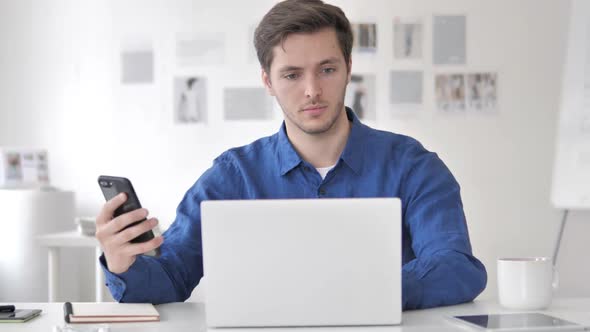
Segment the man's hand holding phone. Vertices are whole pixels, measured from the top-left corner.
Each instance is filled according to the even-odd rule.
[[[104,253],[109,271],[117,274],[126,272],[135,261],[137,255],[143,254],[157,249],[163,242],[163,237],[159,235],[145,242],[135,243],[129,242],[132,240],[156,227],[158,220],[154,217],[138,223],[137,222],[147,218],[148,212],[145,208],[140,208],[114,217],[115,211],[127,201],[127,195],[124,193],[120,193],[109,200],[104,204],[96,220],[96,236]],[[127,227],[136,222],[137,224]]]

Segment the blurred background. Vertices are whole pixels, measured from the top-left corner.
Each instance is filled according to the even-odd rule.
[[[74,193],[63,205],[70,210],[50,209],[51,217],[42,214],[4,213],[15,206],[9,198],[16,190],[0,196],[0,283],[19,283],[14,276],[32,276],[28,283],[40,286],[31,293],[0,295],[0,301],[47,301],[47,273],[47,251],[36,238],[46,233],[75,230],[75,217],[96,215],[104,201],[96,181],[99,174],[126,176],[132,181],[143,206],[160,219],[163,231],[174,221],[175,210],[184,194],[222,151],[277,132],[282,122],[282,113],[274,101],[264,112],[239,113],[234,106],[256,109],[270,105],[263,95],[238,92],[263,87],[252,43],[253,28],[276,1],[124,0],[0,0],[0,149],[37,149],[47,151],[48,182],[60,191]],[[497,0],[491,1],[449,0],[327,1],[341,7],[352,23],[376,24],[376,31],[358,29],[377,45],[371,50],[356,48],[352,55],[353,73],[372,77],[365,87],[371,90],[366,125],[411,136],[442,158],[460,183],[473,249],[488,269],[489,283],[481,298],[496,297],[496,258],[511,256],[552,256],[563,210],[551,203],[562,82],[571,0]],[[558,263],[561,284],[557,296],[590,296],[587,238],[590,233],[590,213],[572,209],[563,237]],[[95,255],[92,247],[60,248],[58,300],[94,301]],[[495,79],[495,99],[491,108],[482,109],[447,109],[441,102],[444,75],[466,76],[483,72]],[[198,77],[198,108],[205,116],[181,116],[182,82]],[[412,39],[413,52],[396,52],[396,23],[410,21],[421,32]],[[400,96],[390,90],[400,82],[409,82],[417,88]],[[442,51],[435,35],[446,28],[447,34]],[[402,80],[398,72],[414,72],[420,80]],[[27,236],[19,236],[19,227],[28,227]],[[35,209],[35,205],[21,202],[24,209]]]

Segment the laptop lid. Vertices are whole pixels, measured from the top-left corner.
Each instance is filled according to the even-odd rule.
[[[398,198],[364,198],[360,199],[312,199],[206,201],[201,203],[203,257],[206,298],[206,313],[207,325],[215,327],[382,325],[399,324],[401,320],[401,204]]]

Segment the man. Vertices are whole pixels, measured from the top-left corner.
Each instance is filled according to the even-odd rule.
[[[317,0],[288,0],[275,5],[265,16],[255,32],[255,44],[262,69],[262,80],[268,92],[276,98],[284,113],[284,122],[279,132],[242,147],[224,152],[188,191],[178,207],[176,220],[163,235],[143,244],[131,244],[128,240],[156,226],[155,218],[120,232],[125,226],[148,215],[144,208],[112,219],[113,211],[126,200],[124,196],[118,196],[105,204],[97,219],[97,236],[104,251],[101,259],[106,275],[107,284],[114,298],[122,302],[144,302],[161,303],[186,300],[203,275],[201,251],[200,202],[205,200],[230,199],[372,197],[401,197],[403,216],[402,284],[404,309],[424,308],[472,301],[485,287],[487,278],[485,268],[472,254],[460,196],[460,188],[450,172],[436,154],[427,151],[416,141],[408,137],[372,129],[362,124],[350,109],[344,107],[345,89],[351,78],[351,58],[352,36],[349,22],[340,9]],[[139,255],[158,247],[162,250],[159,258]]]

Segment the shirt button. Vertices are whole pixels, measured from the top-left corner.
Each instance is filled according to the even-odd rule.
[[[319,189],[319,194],[320,196],[324,196],[326,194],[326,190],[322,188]]]

